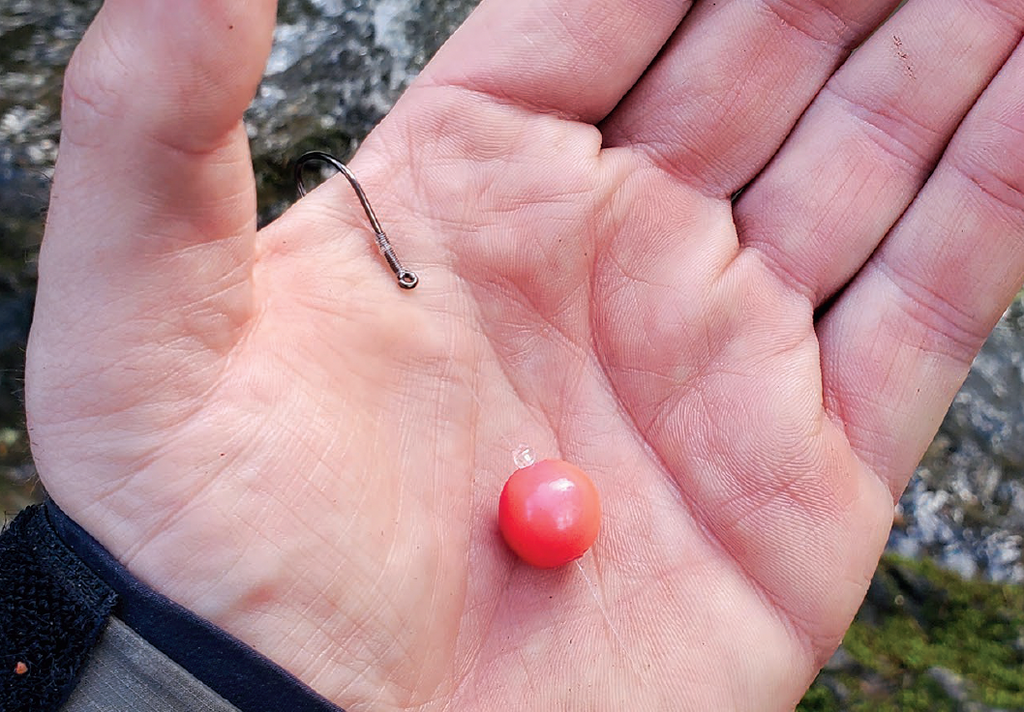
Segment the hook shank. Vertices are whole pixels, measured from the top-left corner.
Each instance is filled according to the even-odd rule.
[[[352,186],[375,234],[375,239],[378,249],[397,278],[399,286],[405,289],[413,289],[418,283],[418,277],[415,273],[404,268],[399,260],[370,203],[361,185],[351,170],[343,163],[333,156],[321,151],[312,151],[304,154],[295,162],[294,177],[300,198],[308,194],[301,174],[306,164],[316,161],[328,163],[344,176]]]

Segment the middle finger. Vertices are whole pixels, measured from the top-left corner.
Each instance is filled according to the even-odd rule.
[[[900,0],[733,0],[697,3],[666,47],[662,56],[602,125],[606,146],[633,146],[646,152],[656,164],[710,196],[727,197],[751,180],[776,152],[803,111],[847,54],[887,17]]]

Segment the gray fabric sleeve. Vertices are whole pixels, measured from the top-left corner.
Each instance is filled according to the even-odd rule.
[[[78,684],[59,712],[238,712],[238,709],[151,645],[117,617],[111,617],[106,628],[85,667]]]

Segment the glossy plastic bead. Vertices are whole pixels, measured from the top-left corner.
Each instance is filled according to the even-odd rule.
[[[579,468],[560,460],[544,460],[515,471],[505,484],[499,500],[498,517],[499,527],[508,546],[526,563],[539,568],[555,568],[579,558],[594,544],[600,527],[601,510],[598,492],[590,478]]]

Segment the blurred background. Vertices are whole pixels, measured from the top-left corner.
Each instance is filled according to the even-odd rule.
[[[985,346],[898,507],[888,549],[853,628],[799,708],[804,711],[961,711],[1024,710],[1024,306],[1019,295]],[[306,149],[323,148],[346,158],[389,109],[412,78],[476,4],[478,0],[281,0],[275,45],[263,83],[247,116],[260,198],[260,221],[264,224],[280,214],[294,198],[289,162]],[[36,254],[43,230],[50,178],[57,150],[62,72],[74,47],[101,3],[97,0],[0,0],[0,515],[6,521],[21,508],[45,496],[30,459],[22,403],[23,363],[34,298]]]

